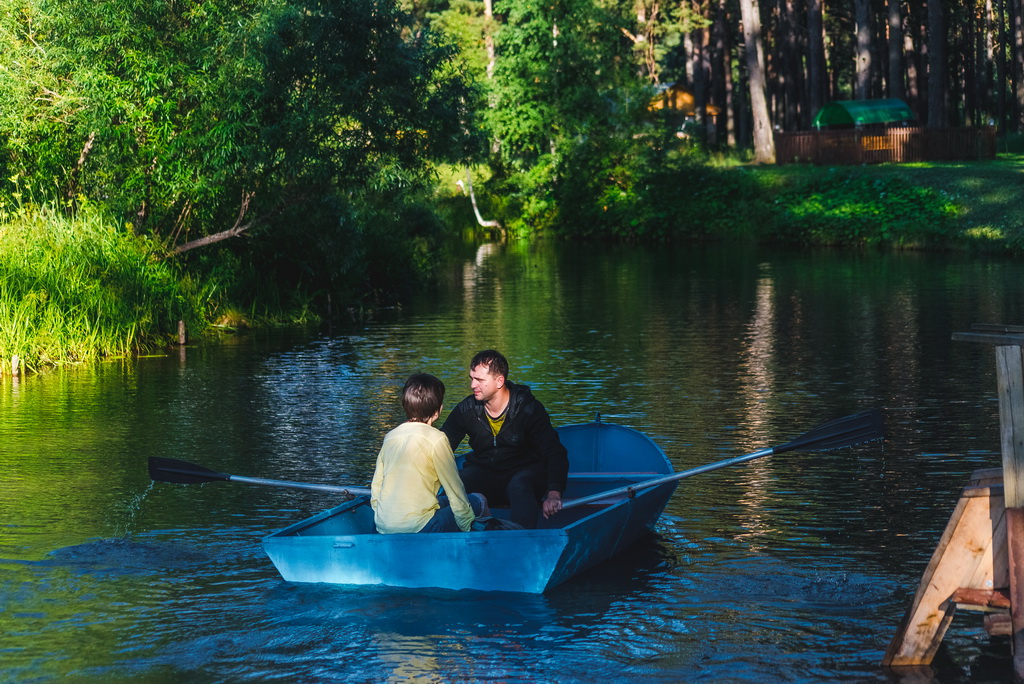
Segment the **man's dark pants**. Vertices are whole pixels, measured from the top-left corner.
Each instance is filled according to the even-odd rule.
[[[546,471],[544,464],[538,463],[517,470],[503,471],[496,471],[472,464],[465,464],[459,472],[467,493],[481,493],[487,498],[489,505],[501,507],[506,505],[510,507],[510,519],[525,528],[532,529],[537,527],[540,510],[540,500],[545,495]]]

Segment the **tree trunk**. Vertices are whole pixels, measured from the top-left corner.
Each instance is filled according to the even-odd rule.
[[[649,78],[651,83],[655,85],[659,83],[659,65],[656,59],[655,50],[655,40],[659,11],[659,2],[654,2],[649,9],[644,2],[638,2],[636,6],[636,32],[632,33],[623,26],[619,29],[633,45],[634,51],[638,58],[638,62],[642,62],[643,66],[638,66],[639,75]]]
[[[861,100],[868,99],[872,73],[871,44],[871,13],[870,0],[854,0],[855,16],[855,34],[856,38],[855,53],[855,98]]]
[[[194,249],[212,244],[241,235],[255,225],[255,222],[247,224],[237,225],[230,229],[206,236],[175,246],[173,250],[173,254],[180,254]]]
[[[994,46],[992,38],[994,16],[994,12],[992,0],[985,0],[983,9],[984,15],[979,33],[978,48],[978,69],[977,73],[978,89],[978,98],[981,116],[980,120],[981,126],[994,122],[994,108],[992,88],[994,73]]]
[[[693,43],[691,32],[685,32],[683,36],[684,66],[685,75],[683,86],[691,90],[694,82],[694,66],[696,55]]]
[[[945,101],[946,93],[945,75],[946,63],[946,40],[944,14],[941,0],[928,0],[927,5],[928,37],[928,106],[927,126],[934,128],[946,126],[946,119]]]
[[[708,74],[709,68],[707,40],[707,32],[703,27],[692,31],[691,36],[691,43],[693,54],[691,61],[693,65],[693,79],[692,91],[694,98],[694,117],[697,124],[701,126],[706,125]],[[702,7],[698,10],[702,15],[706,9]]]
[[[1007,107],[1007,72],[1006,49],[1007,42],[1006,27],[1006,10],[1007,0],[998,0],[998,7],[996,17],[999,28],[999,48],[995,54],[996,83],[999,89],[996,95],[997,122],[1001,132],[1005,132],[1008,126]]]
[[[700,86],[700,95],[698,115],[706,140],[713,138],[714,132],[713,128],[714,122],[713,117],[709,116],[708,108],[711,91],[712,52],[711,39],[711,25],[710,21],[712,0],[706,0],[701,10],[705,23],[701,31],[701,57],[700,70],[702,82]]]
[[[471,200],[471,205],[478,223],[482,227],[496,229],[503,240],[507,238],[506,230],[498,220],[484,220],[478,207],[472,182],[470,167],[466,167],[466,174],[468,193]],[[457,183],[461,186],[461,181]]]
[[[959,56],[960,70],[960,98],[963,117],[962,121],[953,121],[953,125],[978,125],[979,119],[978,83],[977,76],[978,61],[977,36],[979,29],[979,18],[972,7],[966,14],[966,21],[960,24]]]
[[[754,163],[773,163],[775,155],[773,138],[766,97],[766,85],[760,15],[757,0],[740,0],[741,17],[745,47],[745,51],[753,125]]]
[[[1013,8],[1014,25],[1013,56],[1014,74],[1013,78],[1014,108],[1014,117],[1013,130],[1020,131],[1024,122],[1024,17],[1021,17],[1021,0],[1010,0]]]
[[[485,52],[487,60],[486,70],[487,82],[487,101],[489,109],[495,109],[498,104],[498,96],[493,86],[496,63],[496,55],[494,34],[493,0],[484,0],[484,24],[483,28],[484,36]],[[496,136],[491,139],[490,146],[491,155],[496,158],[501,152],[501,140]]]
[[[888,0],[887,6],[888,14],[888,85],[889,97],[893,98],[904,99],[906,94],[904,82],[903,41],[903,19],[901,15],[901,0]]]
[[[493,0],[484,0],[484,17],[485,21],[484,28],[484,38],[487,61],[486,73],[488,80],[492,80],[494,76],[494,71],[496,62],[493,24]]]
[[[925,20],[921,15],[925,10],[925,6],[912,6],[907,14],[906,24],[903,25],[903,34],[906,38],[903,54],[909,56],[906,74],[907,96],[910,100],[910,106],[921,120],[921,124],[925,125],[928,121],[928,42],[925,38],[928,32],[925,26]]]
[[[808,0],[808,91],[810,107],[810,116],[814,118],[826,102],[825,91],[826,87],[824,32],[822,5],[822,0]]]
[[[247,223],[242,223],[248,214],[249,206],[254,194],[250,192],[243,192],[238,215],[233,226],[229,229],[184,243],[174,246],[173,254],[179,254],[238,236],[283,210],[285,205],[279,207],[265,216],[251,220]]]
[[[714,119],[714,132],[708,142],[714,145],[725,137],[730,145],[735,143],[731,126],[732,119],[729,115],[729,106],[731,78],[730,41],[729,43],[727,8],[726,0],[718,0],[712,29],[711,104],[717,107],[719,113]]]
[[[781,11],[779,28],[780,34],[779,38],[783,52],[781,67],[784,72],[784,110],[783,130],[798,130],[810,123],[801,120],[804,107],[801,106],[802,72],[798,25],[794,0],[784,0],[780,7]]]
[[[737,79],[733,85],[733,117],[736,129],[736,146],[745,147],[752,144],[751,126],[751,119],[747,102],[749,91],[749,83],[746,77],[746,69],[741,67],[745,62],[745,49],[742,45],[737,48],[737,57],[741,64],[737,71]]]
[[[848,96],[840,89],[840,75],[844,70],[841,63],[843,61],[840,57],[840,46],[833,47],[833,42],[831,41],[825,43],[825,59],[827,79],[826,87],[827,85],[826,100],[841,99],[851,99],[852,95]]]
[[[919,73],[918,68],[919,60],[915,46],[914,39],[909,31],[905,31],[903,35],[903,53],[905,56],[905,63],[906,73],[904,97],[913,110],[918,111],[919,88],[918,83],[918,77]]]

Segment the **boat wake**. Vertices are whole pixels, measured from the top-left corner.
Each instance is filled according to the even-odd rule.
[[[177,543],[138,542],[127,538],[95,539],[84,543],[58,549],[48,554],[45,560],[32,563],[56,566],[69,566],[96,572],[109,573],[117,575],[164,572],[177,569],[185,570],[209,561],[209,554]]]

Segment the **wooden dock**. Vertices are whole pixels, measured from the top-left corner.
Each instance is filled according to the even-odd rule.
[[[957,608],[984,612],[984,623],[989,634],[1010,635],[1015,678],[1024,681],[1024,326],[974,325],[971,332],[953,334],[953,340],[991,344],[995,346],[1000,417],[1002,467],[974,471],[965,487],[934,553],[923,574],[913,601],[899,626],[882,662],[883,666],[897,668],[926,666],[932,662]]]

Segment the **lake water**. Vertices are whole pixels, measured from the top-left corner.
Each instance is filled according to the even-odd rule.
[[[759,251],[726,249],[484,245],[457,263],[441,287],[398,309],[302,333],[250,334],[176,353],[0,381],[0,681],[470,681],[532,682],[653,681],[769,682],[900,681],[878,666],[971,470],[1000,465],[994,352],[991,347],[949,339],[975,322],[1024,323],[1024,263],[953,255]],[[468,392],[467,364],[474,351],[495,346],[509,356],[512,380],[532,386],[559,425],[601,418],[643,431],[663,447],[678,470],[781,444],[832,418],[875,407],[883,409],[889,430],[886,441],[828,453],[787,453],[683,480],[653,536],[611,561],[542,595],[285,584],[260,548],[261,537],[336,503],[331,495],[237,484],[173,485],[148,480],[147,456],[180,458],[236,475],[366,486],[382,436],[403,418],[397,395],[410,372],[433,372],[449,385],[449,407]],[[932,669],[908,676],[906,681],[1013,681],[1009,640],[986,635],[978,614],[957,614]]]

